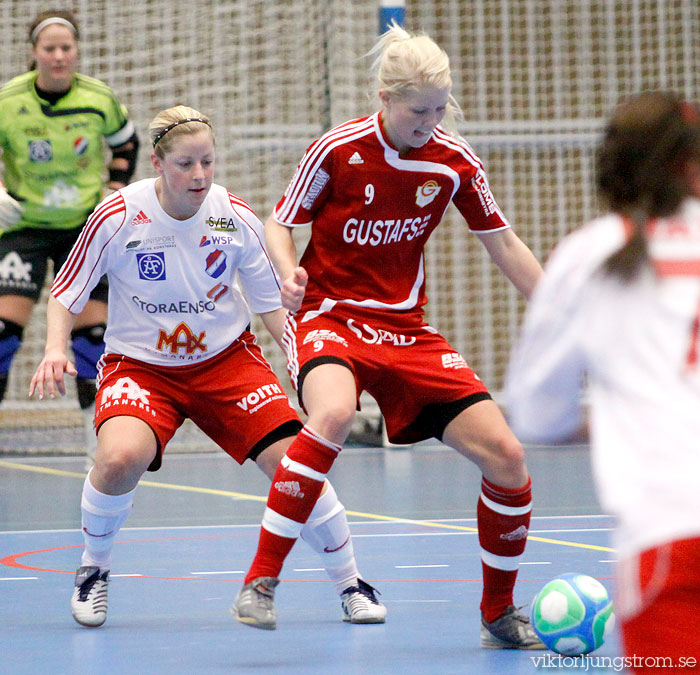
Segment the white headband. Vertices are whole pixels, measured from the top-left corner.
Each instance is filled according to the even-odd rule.
[[[31,33],[31,40],[32,44],[36,44],[37,39],[40,32],[49,25],[56,24],[64,25],[70,29],[75,37],[77,31],[74,25],[66,19],[59,17],[49,17],[38,24]]]

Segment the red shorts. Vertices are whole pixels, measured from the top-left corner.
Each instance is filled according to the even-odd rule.
[[[190,418],[204,433],[241,464],[249,455],[253,458],[274,441],[296,434],[301,427],[301,422],[276,376],[262,354],[252,333],[245,331],[232,345],[216,356],[203,362],[184,366],[158,366],[115,354],[104,355],[98,379],[98,388],[95,418],[96,429],[109,418],[124,415],[140,418],[153,429],[158,441],[158,455],[149,469],[155,472],[160,466],[163,452],[167,444],[186,418]]]
[[[700,611],[700,538],[675,541],[644,552],[630,559],[621,560],[618,570],[617,595],[615,603],[616,616],[620,623],[625,655],[632,673],[700,673],[700,630],[696,624]]]
[[[487,388],[469,367],[463,358],[438,332],[423,321],[421,314],[392,312],[353,307],[339,303],[330,311],[315,316],[312,312],[300,312],[287,318],[284,343],[287,351],[289,372],[303,407],[303,379],[312,368],[323,363],[342,363],[353,372],[357,386],[358,406],[360,393],[365,390],[377,401],[385,421],[388,438],[395,443],[414,443],[434,436],[441,438],[445,426],[465,408],[478,401],[490,398]]]

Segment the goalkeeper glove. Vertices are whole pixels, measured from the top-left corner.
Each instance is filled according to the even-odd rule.
[[[19,202],[10,195],[2,184],[0,184],[0,232],[9,229],[20,221],[23,211],[23,209]]]

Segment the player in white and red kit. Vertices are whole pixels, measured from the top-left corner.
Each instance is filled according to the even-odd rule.
[[[613,212],[594,220],[567,237],[552,254],[526,314],[521,338],[513,356],[508,377],[508,407],[514,429],[527,441],[552,443],[575,435],[583,422],[581,400],[584,375],[588,385],[593,470],[603,506],[617,517],[615,545],[619,555],[615,611],[621,627],[626,664],[635,673],[696,672],[700,669],[700,642],[696,619],[700,611],[700,372],[700,120],[699,109],[670,93],[648,92],[620,105],[607,129],[599,157],[598,188]]]
[[[464,139],[438,125],[447,114],[448,129],[458,110],[452,96],[448,56],[427,36],[412,36],[394,25],[376,46],[381,112],[335,127],[310,146],[266,227],[267,246],[283,281],[282,302],[290,310],[284,338],[290,372],[309,420],[278,468],[274,481],[295,479],[304,485],[305,501],[271,490],[263,522],[258,551],[236,605],[240,609],[255,590],[258,578],[276,578],[313,502],[312,494],[319,490],[348,433],[362,390],[371,394],[380,406],[390,441],[407,444],[435,436],[476,463],[483,473],[478,519],[484,578],[481,639],[483,648],[544,649],[525,616],[513,606],[513,589],[529,526],[531,489],[522,449],[484,385],[457,351],[422,318],[426,301],[424,246],[452,201],[500,268],[525,296],[529,296],[542,268],[511,228],[493,198],[481,162]],[[298,268],[291,229],[311,224],[311,238]]]
[[[30,394],[65,394],[64,374],[76,374],[66,352],[70,329],[99,279],[106,273],[110,282],[110,307],[105,354],[100,364],[95,422],[99,440],[95,463],[84,482],[81,507],[85,547],[75,581],[72,610],[76,622],[97,627],[106,620],[108,579],[115,537],[129,515],[136,486],[144,471],[159,469],[165,447],[187,417],[237,461],[253,460],[270,477],[302,424],[249,329],[252,311],[257,312],[274,338],[280,344],[286,311],[281,306],[279,283],[264,247],[263,226],[247,204],[212,181],[215,163],[214,137],[208,119],[189,107],[178,106],[159,113],[149,127],[154,150],[150,158],[159,177],[136,182],[103,201],[92,214],[53,284],[47,310],[48,321],[46,353],[32,380]],[[376,622],[384,606],[370,603],[355,589],[360,582],[345,511],[327,482],[305,529],[304,538],[318,552],[339,594],[355,599],[352,612],[343,617],[356,623]]]

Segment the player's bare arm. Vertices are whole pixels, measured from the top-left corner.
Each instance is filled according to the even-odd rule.
[[[285,279],[292,275],[293,270],[297,265],[297,252],[296,245],[293,238],[292,229],[277,222],[272,214],[265,223],[265,238],[267,247],[274,266],[278,273],[281,279]]]
[[[260,318],[268,331],[272,336],[279,346],[283,349],[282,344],[282,339],[284,331],[284,327],[287,310],[281,307],[280,309],[260,314]]]
[[[493,261],[525,298],[529,299],[534,288],[542,274],[542,267],[528,247],[519,238],[510,227],[509,228],[493,232],[476,233]]]
[[[283,282],[281,291],[282,303],[285,308],[291,311],[297,311],[301,305],[305,292],[308,279],[308,275],[302,267],[297,266],[297,252],[292,233],[292,229],[277,222],[272,214],[265,223],[265,235],[267,247],[274,266]]]
[[[44,357],[38,367],[30,383],[29,396],[32,397],[36,391],[42,400],[46,394],[53,399],[56,395],[56,389],[63,397],[66,393],[64,375],[77,376],[75,365],[67,358],[67,347],[69,338],[77,316],[71,312],[52,296],[50,296],[47,307],[47,337]]]

